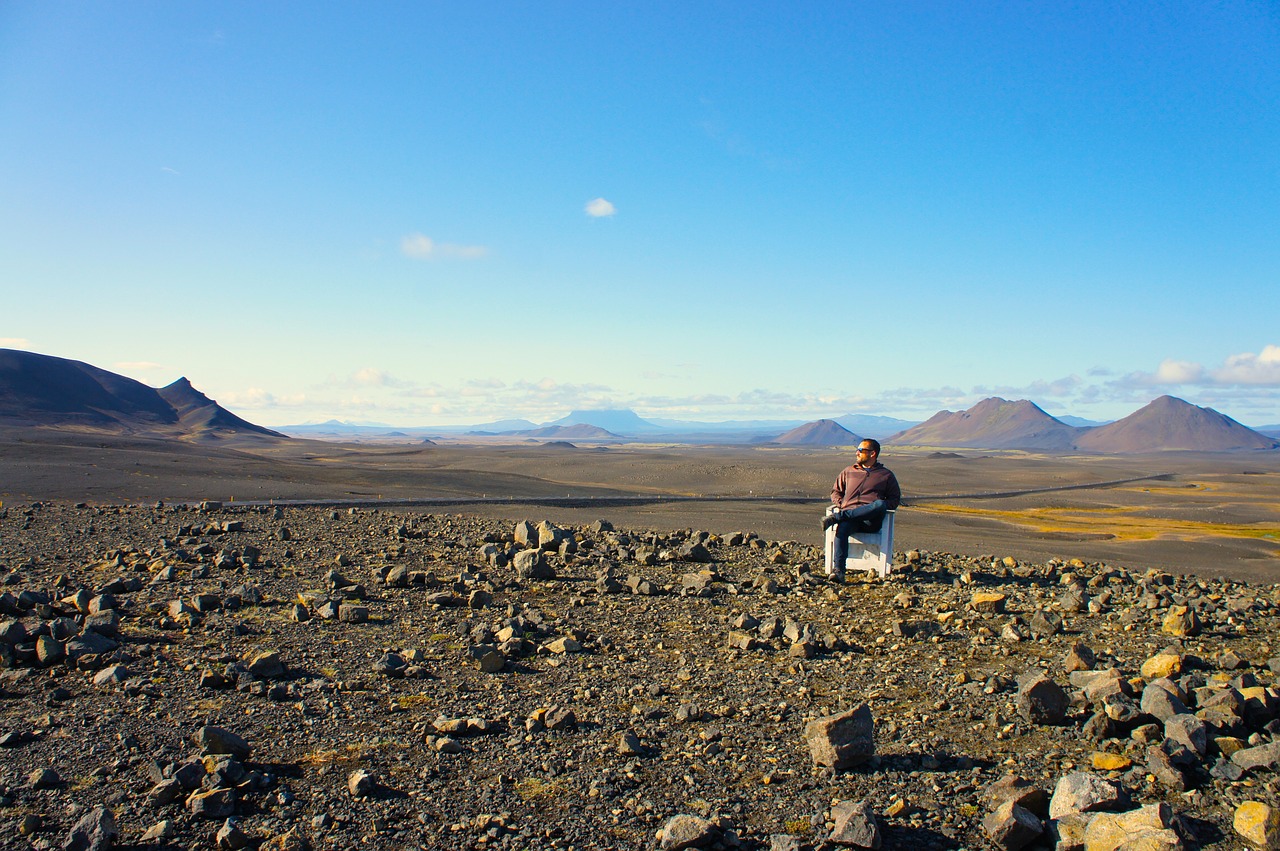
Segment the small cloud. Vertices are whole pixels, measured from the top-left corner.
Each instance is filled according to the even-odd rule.
[[[24,349],[30,347],[30,342],[27,338],[5,337],[0,337],[0,347],[13,348],[19,348]]]
[[[225,406],[252,409],[275,408],[295,408],[303,406],[308,400],[304,394],[292,394],[280,395],[272,393],[262,388],[251,387],[243,391],[230,391],[219,395],[219,403]]]
[[[484,256],[489,252],[485,246],[475,245],[464,245],[449,243],[440,243],[421,233],[413,233],[401,238],[401,250],[404,255],[413,259],[476,259]]]
[[[1215,383],[1229,385],[1280,386],[1280,345],[1265,345],[1259,354],[1247,353],[1233,355],[1227,358],[1222,367],[1210,371]]]
[[[1037,379],[1026,385],[1003,385],[993,386],[979,385],[972,388],[971,395],[983,397],[998,396],[1013,399],[1027,399],[1034,400],[1045,397],[1063,398],[1074,395],[1084,382],[1079,376],[1071,375],[1052,380]]]
[[[163,166],[159,169],[163,172],[175,175],[180,175],[181,173],[175,169],[167,166]]]
[[[616,211],[616,205],[601,197],[588,201],[584,208],[587,215],[593,218],[611,217],[615,215]]]
[[[1166,359],[1160,363],[1154,377],[1154,383],[1162,385],[1187,384],[1200,382],[1204,376],[1205,371],[1203,366],[1194,362]]]
[[[372,386],[386,386],[391,380],[389,375],[384,371],[370,367],[366,367],[355,372],[352,376],[353,382],[359,385]]]
[[[331,374],[323,384],[317,387],[339,387],[351,389],[371,388],[409,389],[414,386],[413,382],[398,378],[383,370],[372,367],[363,367],[341,378]]]

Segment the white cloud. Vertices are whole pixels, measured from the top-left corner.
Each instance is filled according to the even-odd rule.
[[[1223,366],[1212,371],[1211,375],[1215,383],[1229,385],[1280,386],[1280,345],[1265,345],[1259,354],[1247,353],[1233,355],[1227,358]]]
[[[401,241],[401,251],[407,257],[414,259],[477,259],[485,256],[488,252],[487,247],[480,245],[465,245],[438,242],[421,233],[413,233],[403,237]]]
[[[1245,386],[1280,387],[1280,345],[1265,345],[1260,353],[1242,353],[1229,356],[1220,367],[1210,368],[1196,362],[1167,359],[1161,362],[1154,372],[1132,372],[1112,382],[1112,385],[1125,388],[1144,388],[1178,386],[1216,387]]]
[[[1026,385],[1014,386],[1007,385],[989,386],[982,385],[976,386],[971,391],[972,395],[983,397],[998,396],[1011,399],[1029,399],[1033,401],[1039,398],[1048,397],[1062,398],[1073,395],[1083,382],[1079,376],[1070,375],[1053,380],[1037,379]]]
[[[602,197],[598,197],[590,201],[585,205],[584,209],[587,215],[593,218],[611,217],[616,214],[616,209],[615,205]]]
[[[384,371],[371,367],[367,367],[356,371],[352,376],[352,380],[356,385],[377,386],[387,386],[393,379]]]
[[[5,337],[0,337],[0,347],[25,349],[30,347],[30,342],[27,338]]]
[[[238,393],[234,391],[220,394],[217,401],[225,407],[234,407],[252,409],[264,409],[297,408],[304,405],[309,401],[304,394],[292,394],[280,395],[272,393],[262,388],[252,387]]]
[[[1203,366],[1193,362],[1168,359],[1161,362],[1153,378],[1153,383],[1161,385],[1190,384],[1198,383],[1202,381],[1205,371]]]
[[[368,388],[412,389],[416,386],[414,382],[396,377],[384,370],[374,367],[363,367],[341,377],[330,373],[322,383],[311,386],[312,391],[323,392],[331,388],[343,388],[357,390]]]

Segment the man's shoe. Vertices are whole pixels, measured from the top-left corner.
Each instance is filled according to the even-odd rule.
[[[828,574],[828,579],[831,583],[839,585],[845,584],[845,574],[841,572]]]
[[[840,522],[840,513],[836,513],[825,516],[822,521],[822,528],[824,531],[829,528],[836,525]]]

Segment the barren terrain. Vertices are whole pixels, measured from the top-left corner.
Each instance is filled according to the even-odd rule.
[[[603,519],[645,528],[752,529],[775,539],[817,541],[817,522],[836,473],[851,460],[846,450],[800,448],[618,446],[600,447],[543,444],[356,445],[301,440],[188,443],[49,431],[0,432],[0,500],[58,499],[106,504],[200,501],[329,501],[338,506],[359,501],[416,501],[497,518],[511,515],[510,499],[537,500],[539,516],[568,523]],[[1069,556],[1132,566],[1272,582],[1280,579],[1280,452],[1241,452],[1212,455],[1167,452],[1135,456],[1060,455],[978,451],[901,453],[888,446],[882,460],[899,475],[907,505],[897,518],[897,547],[1034,559]]]
[[[1211,577],[1271,563],[1274,543],[1249,535],[1271,522],[1276,472],[1264,457],[1190,465],[1187,459],[887,456],[917,502],[901,512],[898,565],[890,580],[833,585],[822,579],[816,520],[841,453],[809,450],[594,450],[547,447],[366,448],[308,443],[150,445],[64,439],[3,444],[4,504],[0,514],[0,846],[87,848],[95,828],[117,845],[166,848],[830,848],[877,842],[889,848],[1021,847],[1030,841],[1071,850],[1115,816],[1062,809],[1141,810],[1154,838],[1130,826],[1131,839],[1170,848],[1245,848],[1234,824],[1240,805],[1279,807],[1278,586]],[[813,722],[864,705],[875,725],[853,764],[824,765]],[[1190,577],[1103,562],[1099,547],[1140,554],[1216,551]],[[367,506],[364,500],[452,499],[462,504]],[[1068,794],[1085,776],[1103,801]],[[269,500],[335,501],[344,507],[269,504]],[[1103,514],[1111,540],[1080,521]],[[1151,531],[1198,541],[1143,540]],[[1043,545],[1056,559],[1017,555]],[[648,501],[716,494],[723,500]],[[482,502],[498,493],[526,504]]]

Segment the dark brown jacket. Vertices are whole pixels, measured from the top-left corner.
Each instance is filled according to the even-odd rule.
[[[842,510],[868,504],[882,498],[890,510],[897,509],[901,501],[901,493],[899,485],[894,474],[878,462],[866,469],[856,465],[847,466],[838,476],[832,490],[831,501]]]

